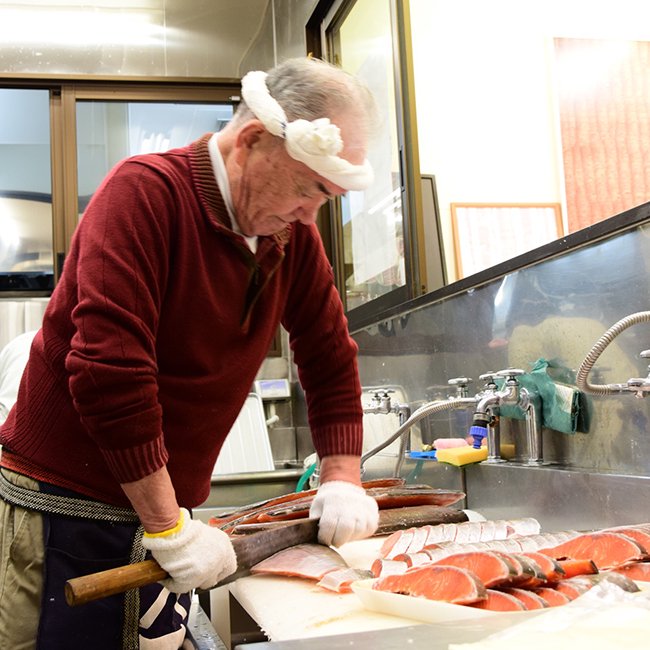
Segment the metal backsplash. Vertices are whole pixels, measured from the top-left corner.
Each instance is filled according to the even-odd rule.
[[[155,77],[236,79],[252,68],[266,69],[289,56],[303,56],[306,52],[304,26],[317,0],[191,0],[119,0],[109,3],[51,1],[47,3],[17,2],[0,4],[0,25],[5,22],[0,45],[0,67],[9,74],[90,75],[151,78]]]
[[[553,379],[574,384],[577,370],[590,348],[611,325],[633,312],[650,310],[650,223],[643,222],[623,231],[619,214],[616,233],[518,269],[452,295],[417,306],[355,333],[363,385],[400,385],[413,405],[452,393],[448,380],[460,376],[473,378],[470,395],[481,389],[480,374],[516,366],[529,372],[532,363],[541,357],[551,361]],[[544,460],[551,465],[594,472],[644,476],[650,474],[650,402],[628,393],[609,397],[583,396],[580,432],[569,434],[543,429]],[[646,377],[648,362],[638,354],[650,347],[650,324],[637,324],[619,335],[602,354],[589,377],[593,383],[625,383],[630,377]],[[453,412],[434,417],[422,433],[423,438],[466,435],[469,421],[466,413]],[[521,422],[502,420],[502,428],[517,445]]]

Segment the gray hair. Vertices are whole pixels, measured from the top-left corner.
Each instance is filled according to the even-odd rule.
[[[325,117],[332,117],[345,113],[350,113],[362,118],[361,123],[366,125],[368,137],[378,129],[378,113],[374,97],[369,89],[361,80],[341,69],[327,62],[312,58],[291,58],[269,70],[266,79],[266,84],[270,94],[282,107],[290,121],[298,119],[312,120]],[[233,120],[236,123],[248,121],[254,117],[242,99]]]

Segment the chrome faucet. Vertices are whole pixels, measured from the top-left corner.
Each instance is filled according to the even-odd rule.
[[[457,408],[471,409],[476,405],[476,397],[461,397],[453,396],[443,400],[436,400],[424,404],[408,415],[395,432],[381,443],[361,456],[361,475],[365,472],[364,464],[372,457],[395,441],[398,437],[403,436],[409,432],[411,427],[424,418],[439,412]],[[395,467],[394,475],[398,477],[406,454],[407,442],[403,437]],[[465,388],[470,381],[465,378],[456,378],[448,383],[457,386],[457,395],[458,388],[463,382],[456,379],[465,379]],[[386,412],[374,410],[378,406],[374,404],[364,409],[364,413]],[[383,396],[379,396],[380,407]]]
[[[479,377],[486,382],[484,388],[474,396],[467,396],[467,386],[472,380],[463,376],[449,380],[449,384],[456,387],[456,394],[444,399],[427,402],[408,415],[395,432],[380,444],[361,456],[361,472],[363,476],[365,463],[372,457],[395,441],[398,437],[403,436],[419,421],[434,414],[454,409],[473,409],[473,424],[486,430],[488,449],[488,459],[484,462],[495,463],[506,462],[500,454],[499,407],[506,405],[514,405],[522,409],[525,414],[528,457],[524,464],[531,465],[538,465],[542,463],[542,449],[541,428],[538,418],[538,413],[526,388],[521,386],[516,377],[525,373],[519,369],[509,368],[501,371],[485,373]],[[373,395],[373,403],[364,409],[364,413],[377,413],[396,412],[386,391],[380,391],[380,395]],[[405,457],[406,444],[403,439],[397,460],[394,475],[398,476]],[[496,377],[505,379],[503,386],[499,389],[495,381]]]
[[[634,393],[635,397],[642,398],[646,396],[650,391],[650,365],[647,366],[648,373],[645,378],[630,378],[627,382],[627,389]],[[650,358],[650,350],[644,350],[638,354],[641,358],[646,359]]]
[[[387,414],[394,413],[398,415],[401,425],[410,416],[411,410],[407,404],[393,404],[390,394],[396,392],[391,389],[379,389],[371,391],[372,395],[371,403],[363,408],[363,414]]]
[[[373,396],[370,404],[362,409],[364,414],[397,414],[400,427],[401,428],[411,415],[411,409],[408,404],[392,403],[390,395],[395,390],[389,389],[380,389],[371,392]],[[394,472],[395,476],[399,476],[406,454],[411,451],[410,426],[401,438]],[[387,446],[383,444],[375,450],[379,451]],[[389,443],[393,441],[397,437],[392,437]]]
[[[486,429],[488,453],[487,463],[498,463],[507,462],[501,457],[500,448],[500,407],[506,405],[518,406],[525,414],[527,457],[524,462],[528,465],[540,465],[543,461],[543,456],[541,430],[538,414],[530,394],[526,388],[521,386],[517,378],[525,373],[523,369],[509,368],[498,372],[482,374],[480,378],[486,381],[486,386],[483,392],[477,395],[478,402],[474,414],[470,432],[476,440],[479,436],[480,429]],[[499,389],[494,381],[495,377],[504,378],[503,386]]]

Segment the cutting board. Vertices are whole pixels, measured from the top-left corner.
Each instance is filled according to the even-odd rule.
[[[340,594],[324,590],[312,581],[296,578],[262,575],[255,575],[239,579],[229,586],[231,593],[260,627],[271,641],[278,641],[411,626],[417,623],[413,620],[366,610],[360,599],[354,593]],[[369,569],[386,537],[382,536],[348,543],[337,549],[350,566],[361,569]]]
[[[391,616],[367,610],[355,594],[340,594],[325,591],[313,582],[296,578],[257,575],[240,579],[230,586],[231,593],[272,642],[400,627],[413,625],[416,621]]]

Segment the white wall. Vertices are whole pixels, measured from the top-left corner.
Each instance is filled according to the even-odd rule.
[[[410,0],[414,67],[421,173],[436,176],[448,272],[454,279],[454,263],[449,204],[455,202],[561,202],[564,206],[564,184],[559,126],[554,92],[553,37],[650,39],[650,3],[645,0],[416,0]]]

